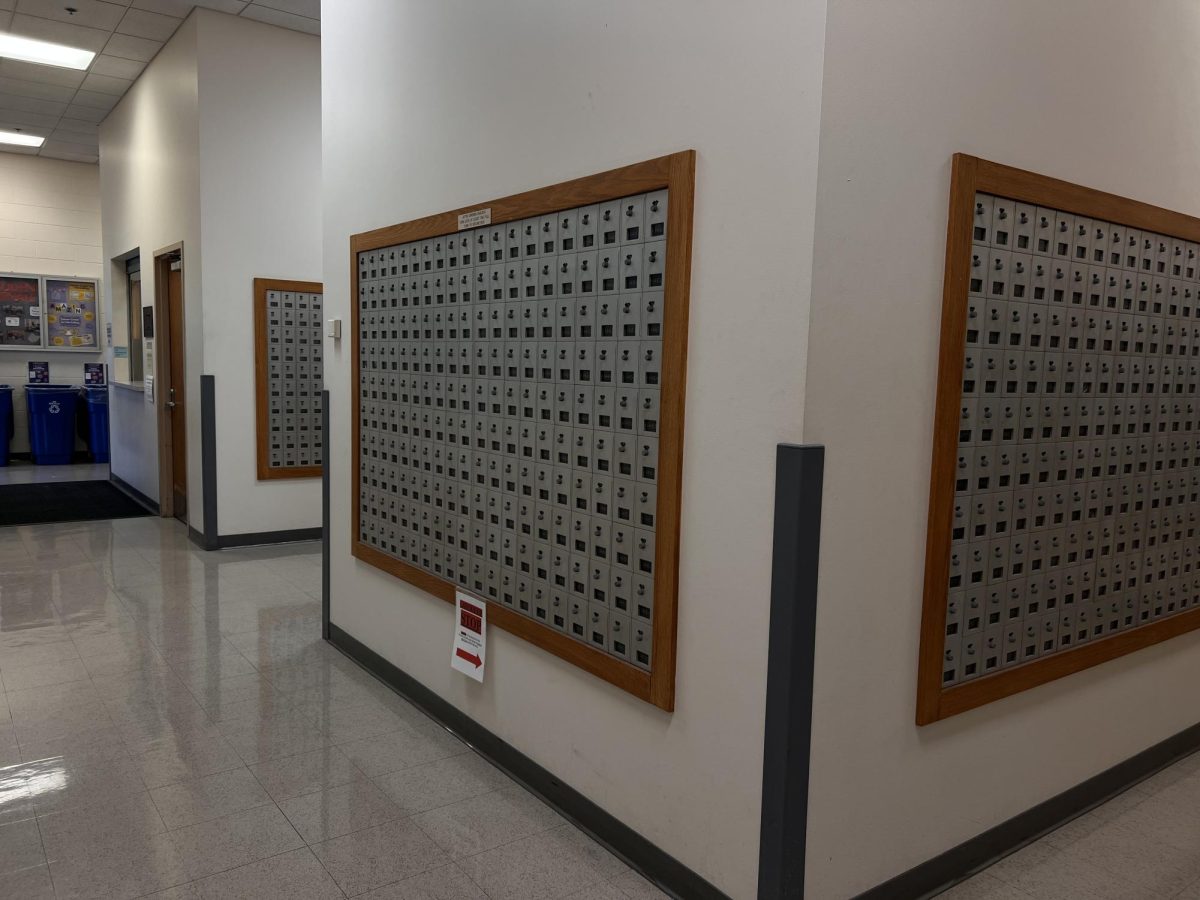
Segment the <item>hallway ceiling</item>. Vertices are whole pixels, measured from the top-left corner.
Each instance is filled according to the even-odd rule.
[[[0,145],[0,151],[93,163],[98,161],[98,126],[194,7],[200,6],[312,34],[319,34],[320,0],[205,0],[195,3],[182,0],[0,0],[0,31],[95,51],[97,55],[86,72],[0,58],[0,129],[17,130],[46,137],[40,149]]]

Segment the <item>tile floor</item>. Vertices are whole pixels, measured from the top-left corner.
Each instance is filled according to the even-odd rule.
[[[999,862],[940,896],[944,900],[1147,900],[1175,898],[1194,900],[1200,895],[1200,752],[1180,761]]]
[[[85,463],[79,464],[38,466],[27,460],[11,460],[8,466],[0,466],[0,485],[38,483],[61,481],[109,480],[109,465],[105,463],[99,464]]]
[[[171,520],[141,518],[0,529],[0,897],[23,898],[313,898],[369,897],[373,900],[493,900],[662,898],[663,894],[463,744],[320,639],[320,549],[312,543],[205,554],[189,544],[183,527]]]

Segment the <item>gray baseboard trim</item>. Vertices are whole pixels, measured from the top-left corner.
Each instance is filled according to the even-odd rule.
[[[727,896],[703,878],[503,740],[336,625],[330,624],[330,642],[348,657],[429,715],[470,745],[478,752],[673,897],[683,900],[730,900]]]
[[[330,427],[330,391],[322,390],[322,431],[325,447],[322,470],[322,524],[321,529],[322,551],[322,637],[326,640],[330,639],[331,555],[331,536],[330,525],[331,521],[330,466],[329,458],[330,450],[329,443]]]
[[[817,579],[821,522],[824,446],[781,444],[777,446],[771,599],[765,716],[758,900],[800,900],[804,895],[817,595]]]
[[[218,549],[319,540],[323,535],[323,529],[319,527],[309,528],[226,535],[219,535],[216,540]]]
[[[217,462],[215,395],[215,379],[213,375],[200,375],[201,397],[201,455],[204,550],[219,549],[217,497]]]
[[[322,528],[312,528],[223,535],[218,535],[212,540],[189,525],[189,538],[204,550],[217,550],[240,547],[268,545],[317,540],[322,537]]]
[[[216,452],[215,376],[201,374],[201,437],[203,516],[203,533],[189,526],[189,538],[205,550],[212,550],[323,539],[326,556],[328,539],[325,526],[311,528],[222,535],[218,533],[217,471]],[[327,591],[327,575],[323,575],[323,590]],[[328,515],[324,512],[322,521],[327,523]],[[327,486],[322,491],[327,495]]]
[[[1124,761],[895,877],[859,895],[858,900],[901,900],[934,896],[1077,817],[1091,810],[1166,767],[1200,749],[1200,724],[1193,725]]]
[[[160,514],[160,508],[158,503],[110,471],[109,479],[112,484],[132,499],[137,502],[155,515]]]

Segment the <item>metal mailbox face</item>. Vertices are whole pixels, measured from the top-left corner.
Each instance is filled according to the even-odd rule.
[[[651,670],[657,530],[668,192],[660,190],[359,254],[359,268],[360,466],[381,465],[380,444],[415,422],[416,453],[404,442],[394,465],[361,483],[360,540],[402,562],[440,576],[633,666]],[[385,485],[396,484],[409,500],[398,524],[414,540],[380,541],[379,505],[391,491]],[[312,345],[320,346],[320,296],[303,296]],[[417,269],[416,306],[403,272],[393,277],[381,260]],[[398,377],[396,388],[382,398],[371,377]],[[320,394],[319,378],[306,389]],[[983,243],[988,262],[998,257]]]
[[[265,432],[265,445],[260,438],[259,478],[315,476],[324,462],[319,401],[323,387],[321,358],[322,332],[322,294],[297,290],[295,284],[258,279],[255,286],[259,334],[257,352],[266,365],[260,365],[260,431]],[[360,260],[360,297],[365,384],[364,401],[371,401],[373,429],[387,429],[393,412],[375,407],[378,402],[391,400],[377,376],[389,370],[394,335],[401,329],[391,310],[395,294],[388,253],[375,253],[374,258]]]
[[[1200,602],[1200,565],[1195,548],[1200,511],[1198,436],[1196,316],[1200,282],[1197,244],[1180,237],[1026,201],[1037,191],[1054,196],[1045,179],[1022,172],[1018,201],[979,189],[1020,182],[1011,169],[964,157],[975,169],[956,167],[952,220],[965,230],[948,263],[947,320],[963,326],[943,332],[943,349],[961,353],[962,368],[939,378],[939,434],[955,434],[949,447],[935,455],[935,491],[941,495],[928,539],[946,550],[927,571],[925,615],[944,625],[923,634],[918,720],[923,724],[1075,670],[1062,658],[1087,643],[1090,659],[1103,639],[1149,626],[1160,629],[1147,643],[1171,636],[1158,621],[1191,612]],[[652,609],[655,556],[654,511],[660,348],[652,343],[663,317],[649,302],[661,261],[652,254],[656,235],[647,236],[639,269],[629,257],[621,232],[613,259],[639,280],[642,304],[636,324],[621,314],[622,286],[617,284],[617,383],[613,398],[616,433],[605,458],[612,461],[614,521],[607,538],[610,550],[609,644],[628,634],[629,658],[637,665],[639,610]],[[644,205],[619,219],[653,230],[656,216]],[[1013,668],[1030,666],[1047,675],[1023,674],[1022,687],[997,687]],[[1151,211],[1126,200],[1131,221],[1154,222]],[[638,413],[627,433],[620,433],[624,405],[634,403]],[[1134,635],[1123,635],[1124,646],[1139,646]],[[620,334],[626,320],[637,334]]]

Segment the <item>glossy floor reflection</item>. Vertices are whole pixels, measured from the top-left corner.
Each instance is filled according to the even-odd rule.
[[[109,464],[82,463],[65,465],[36,465],[28,461],[12,459],[7,466],[0,466],[0,485],[40,483],[59,481],[70,481],[109,480]]]
[[[1200,835],[1200,752],[1168,767],[940,895],[945,900],[1154,900],[1158,898],[1200,899],[1200,854],[1196,853]]]
[[[146,518],[0,529],[0,898],[336,898],[365,895],[373,900],[570,898],[604,900],[665,896],[432,721],[320,640],[320,556],[315,543],[204,554],[188,542],[184,528],[174,521]]]

